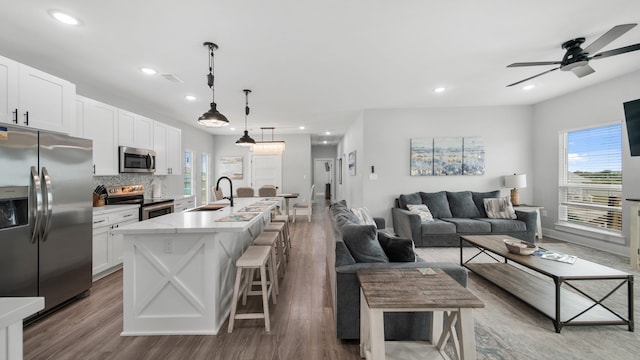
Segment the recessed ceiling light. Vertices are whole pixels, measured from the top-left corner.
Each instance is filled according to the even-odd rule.
[[[49,12],[52,17],[61,22],[68,25],[72,25],[74,26],[79,24],[79,21],[75,18],[70,15],[67,14],[59,11],[55,11],[53,10]]]
[[[522,88],[524,90],[531,90],[536,87],[535,86],[534,84],[529,84],[531,85],[527,85]]]
[[[331,135],[331,132],[330,131],[326,131],[325,134],[327,135]]]
[[[300,126],[299,128],[300,130],[304,130],[306,128],[304,126]]]
[[[434,92],[437,93],[441,93],[445,91],[446,89],[443,87],[438,87],[434,89]]]
[[[195,101],[197,98],[195,96],[191,95],[186,95],[185,98],[187,101]]]
[[[144,67],[139,70],[148,75],[153,75],[157,73],[157,71],[153,69]]]
[[[328,143],[325,139],[323,142],[323,144],[327,144]]]
[[[237,129],[233,127],[230,127],[229,129],[230,131],[234,131]]]

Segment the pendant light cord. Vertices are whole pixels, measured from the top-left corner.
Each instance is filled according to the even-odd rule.
[[[244,90],[245,94],[246,101],[245,106],[245,131],[248,131],[247,126],[247,119],[250,112],[250,109],[248,105],[248,94],[252,91],[250,90]]]
[[[214,61],[214,48],[213,44],[210,44],[209,47],[210,51],[209,58],[209,73],[207,76],[208,81],[208,85],[212,91],[212,103],[215,103],[214,89],[213,84],[214,86],[214,77],[213,73]]]

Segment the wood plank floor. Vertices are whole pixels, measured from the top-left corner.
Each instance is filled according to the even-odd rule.
[[[161,336],[121,337],[122,325],[122,273],[119,271],[94,283],[89,297],[79,300],[24,329],[24,359],[161,359],[166,360],[181,359],[360,359],[357,342],[342,342],[336,338],[325,264],[325,251],[324,204],[314,205],[313,222],[308,224],[305,216],[299,216],[298,221],[292,225],[293,239],[292,259],[287,268],[287,272],[281,284],[277,305],[271,305],[271,332],[265,333],[262,320],[237,320],[232,334],[226,334],[227,322],[223,326],[217,336]],[[251,304],[259,309],[260,304],[257,298]]]

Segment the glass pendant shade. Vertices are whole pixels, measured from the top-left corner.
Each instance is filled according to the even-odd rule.
[[[254,154],[271,155],[278,155],[282,154],[285,150],[285,141],[261,141],[256,143],[252,146],[251,150]]]
[[[197,121],[198,123],[207,127],[220,127],[229,125],[229,121],[224,115],[217,111],[216,104],[211,102],[211,108],[200,116]]]

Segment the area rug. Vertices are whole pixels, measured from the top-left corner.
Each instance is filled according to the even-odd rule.
[[[636,360],[640,359],[640,332],[630,332],[626,326],[617,325],[599,326],[568,326],[563,328],[560,334],[556,333],[552,321],[527,305],[489,282],[469,272],[468,288],[485,303],[485,308],[474,310],[476,344],[478,359],[551,359],[594,359]],[[566,243],[553,241],[540,243],[544,248],[572,255],[636,275],[640,272],[631,270],[627,258],[584,247]],[[415,250],[420,257],[428,261],[443,261],[459,263],[459,248],[419,248]],[[626,314],[626,289],[605,301],[607,305]],[[605,283],[599,282],[584,283],[585,288],[598,294],[605,294],[614,284],[609,281]],[[635,305],[639,303],[640,293],[636,282],[634,288]],[[640,315],[636,305],[634,318],[638,319]],[[450,356],[453,355],[450,345],[446,351]],[[465,255],[474,249],[465,247]]]

